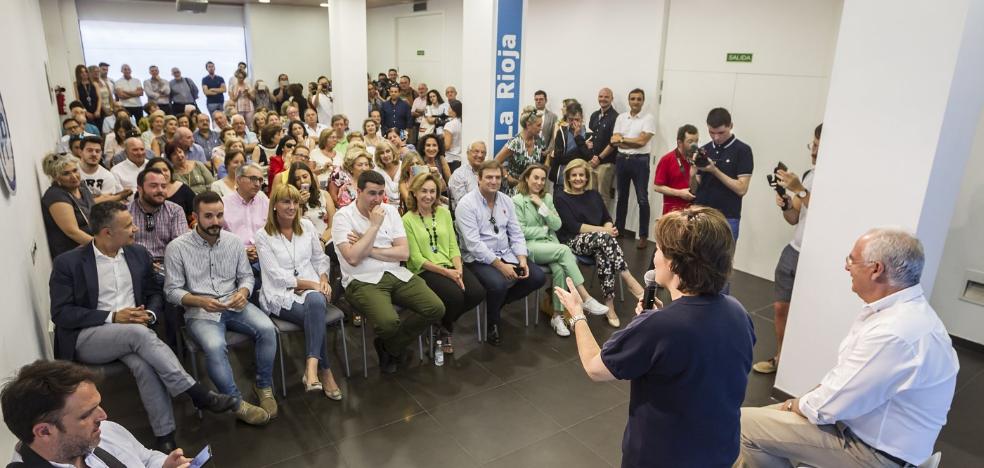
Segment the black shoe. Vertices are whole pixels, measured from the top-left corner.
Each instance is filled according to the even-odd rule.
[[[174,431],[164,436],[157,437],[157,450],[165,454],[169,454],[174,451],[177,447],[176,442],[174,438]]]
[[[398,366],[398,361],[385,350],[381,338],[376,337],[373,343],[379,359],[380,371],[386,374],[393,374],[397,372]]]
[[[213,391],[209,391],[207,395],[207,401],[200,409],[215,413],[222,413],[233,410],[237,407],[237,402],[234,397],[224,394],[217,393]]]
[[[487,331],[487,336],[486,340],[490,345],[497,346],[501,345],[502,341],[499,332],[498,325],[494,324],[488,326]]]

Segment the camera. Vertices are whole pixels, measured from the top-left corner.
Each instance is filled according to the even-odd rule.
[[[442,114],[433,116],[435,120],[434,124],[435,128],[442,127],[448,122],[449,118],[446,113]]]
[[[522,267],[517,265],[518,266],[514,266],[514,270],[517,276],[522,276],[524,275],[526,270]]]
[[[706,167],[710,165],[710,160],[707,154],[706,149],[698,148],[695,152],[693,159],[693,163],[695,167],[702,168]]]
[[[789,200],[786,196],[786,189],[778,184],[778,170],[787,171],[788,169],[786,165],[780,161],[776,166],[772,174],[767,174],[766,176],[769,186],[773,188],[779,196],[785,200],[782,208],[785,212],[789,207]]]

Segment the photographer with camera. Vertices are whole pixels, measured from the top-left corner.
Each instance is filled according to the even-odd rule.
[[[677,129],[677,147],[662,157],[658,162],[654,178],[654,190],[663,195],[663,215],[688,207],[695,197],[690,191],[689,187],[691,167],[690,159],[698,149],[697,144],[699,137],[697,128],[689,123]]]
[[[334,113],[332,90],[332,86],[330,80],[324,76],[320,76],[316,84],[312,83],[313,86],[309,89],[309,99],[310,107],[316,110],[318,114],[318,122],[329,122]]]
[[[750,146],[737,139],[732,132],[733,125],[731,115],[725,108],[714,108],[709,113],[706,121],[709,133],[712,141],[697,150],[692,162],[695,170],[691,170],[690,191],[695,194],[694,204],[706,206],[720,210],[727,220],[735,240],[738,240],[742,201],[742,197],[747,193],[753,168],[753,155]]]
[[[776,372],[781,352],[790,303],[806,220],[822,128],[822,123],[815,128],[813,141],[807,146],[811,153],[811,168],[805,172],[802,180],[794,173],[787,171],[785,166],[781,161],[773,174],[769,174],[769,181],[776,191],[776,204],[782,211],[783,217],[787,223],[795,226],[793,238],[783,250],[775,269],[774,285],[775,297],[774,304],[774,324],[776,336],[777,349],[775,357],[755,364],[752,369],[757,372],[767,374]]]

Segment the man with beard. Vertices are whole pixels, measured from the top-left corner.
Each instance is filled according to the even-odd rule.
[[[254,277],[241,240],[235,234],[223,230],[224,206],[218,193],[206,191],[194,197],[193,207],[198,222],[194,230],[180,236],[169,244],[165,251],[165,294],[169,303],[184,306],[187,328],[192,338],[204,351],[209,377],[220,391],[237,399],[236,416],[247,424],[264,425],[277,415],[278,409],[272,390],[272,371],[277,342],[276,329],[266,314],[247,301],[254,285]],[[244,400],[236,384],[227,354],[226,330],[248,335],[255,342],[256,380],[253,390],[259,401],[259,408]]]
[[[163,299],[160,285],[155,279],[150,255],[143,246],[134,245],[134,223],[124,204],[117,202],[103,202],[93,206],[88,219],[94,240],[55,258],[49,283],[52,321],[55,325],[54,354],[56,358],[91,364],[104,364],[120,360],[131,370],[137,383],[140,395],[159,445],[166,453],[175,449],[174,434],[176,428],[171,399],[182,394],[189,395],[197,408],[223,413],[235,407],[235,399],[228,395],[215,394],[188,375],[175,355],[147,325],[156,322],[157,316],[163,309]]]
[[[167,468],[186,466],[190,461],[178,447],[167,454],[146,448],[124,427],[107,420],[107,414],[100,406],[101,396],[95,385],[97,374],[79,365],[66,361],[39,361],[20,368],[16,377],[5,385],[0,396],[4,420],[9,429],[19,440],[13,458],[14,463],[20,462],[29,467],[53,466],[113,466]]]

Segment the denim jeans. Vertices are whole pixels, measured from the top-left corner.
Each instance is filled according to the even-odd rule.
[[[223,110],[224,103],[207,103],[206,107],[209,113],[209,117],[211,118],[211,114],[212,114],[217,110]]]
[[[327,303],[324,295],[317,291],[306,294],[302,303],[293,302],[291,309],[281,308],[278,318],[303,327],[305,339],[306,358],[317,358],[319,362],[319,369],[324,370],[330,369],[325,345],[327,321],[326,317]]]
[[[257,373],[256,378],[256,385],[261,388],[272,388],[272,372],[276,349],[277,336],[273,322],[259,309],[248,302],[242,312],[226,311],[221,313],[220,320],[190,319],[187,323],[188,330],[205,355],[207,371],[219,392],[241,399],[241,394],[237,388],[228,357],[225,333],[227,329],[250,336],[254,340]]]
[[[615,173],[617,194],[615,227],[621,232],[625,230],[625,219],[627,215],[630,183],[634,185],[637,201],[639,205],[639,221],[638,234],[640,238],[648,238],[650,213],[650,208],[648,195],[649,173],[649,155],[625,155],[618,153],[615,165]]]
[[[525,297],[544,286],[546,280],[545,275],[540,267],[534,263],[528,263],[529,274],[526,278],[510,282],[496,267],[489,264],[474,262],[465,264],[485,288],[486,292],[486,306],[488,325],[495,325],[499,323],[502,306],[506,304]]]
[[[740,218],[727,218],[727,221],[731,229],[733,236],[734,240],[737,241],[739,234]]]

